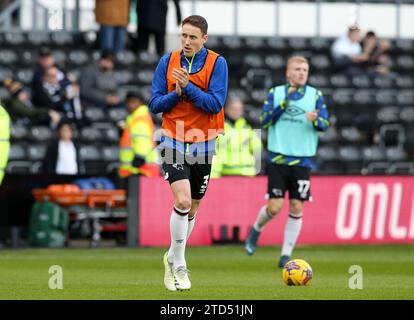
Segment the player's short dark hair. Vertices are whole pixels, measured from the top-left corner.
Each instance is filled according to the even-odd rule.
[[[38,55],[40,58],[52,56],[52,54],[51,50],[47,47],[41,47],[39,50]]]
[[[126,100],[133,99],[134,99],[134,98],[139,100],[143,103],[145,103],[145,99],[143,95],[139,92],[135,91],[129,91],[126,95]]]
[[[203,35],[207,34],[208,28],[208,24],[205,18],[201,16],[197,15],[191,15],[183,20],[182,22],[182,26],[184,26],[186,24],[190,24],[200,29]]]
[[[114,61],[115,57],[114,51],[113,53],[111,50],[104,50],[101,52],[100,59],[104,59]]]

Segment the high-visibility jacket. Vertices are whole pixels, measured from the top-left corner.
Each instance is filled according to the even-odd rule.
[[[1,185],[5,172],[7,166],[8,158],[10,147],[10,119],[9,115],[2,105],[0,105],[0,185]]]
[[[218,138],[217,143],[217,153],[213,160],[211,177],[213,178],[225,175],[256,176],[256,158],[259,158],[261,154],[262,144],[261,139],[243,117],[241,117],[234,122],[234,124],[229,121],[225,121],[225,135]]]
[[[121,163],[119,169],[119,175],[122,177],[127,177],[132,174],[141,174],[147,176],[154,176],[159,175],[158,152],[153,141],[154,125],[148,107],[145,105],[141,105],[127,117],[125,126],[120,141],[120,149],[119,158]],[[145,159],[146,163],[138,168],[134,167],[132,163],[136,155],[137,155]]]

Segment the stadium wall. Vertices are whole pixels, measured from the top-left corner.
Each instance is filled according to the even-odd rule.
[[[312,201],[305,204],[304,221],[302,231],[297,244],[368,244],[391,243],[414,243],[414,177],[394,177],[372,176],[368,177],[350,176],[314,176],[311,181]],[[263,177],[248,178],[244,177],[225,177],[210,181],[209,188],[197,215],[196,226],[189,241],[189,245],[211,245],[214,238],[220,238],[220,229],[225,225],[230,231],[235,227],[239,228],[239,239],[244,240],[260,208],[265,202],[267,178]],[[139,200],[139,246],[168,246],[170,241],[169,230],[169,218],[173,201],[169,186],[162,178],[156,179],[141,178]],[[284,226],[287,216],[287,205],[284,210],[267,225],[259,241],[260,245],[278,245],[282,243]]]

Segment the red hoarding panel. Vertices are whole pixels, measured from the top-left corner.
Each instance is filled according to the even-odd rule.
[[[302,230],[297,244],[381,243],[414,243],[414,177],[316,177],[311,180],[312,201],[305,204]],[[211,245],[213,236],[217,238],[220,232],[220,226],[225,225],[231,230],[237,225],[240,229],[240,239],[244,240],[250,227],[254,222],[260,207],[265,205],[267,177],[225,177],[211,180],[208,189],[197,214],[195,227],[189,241],[189,245]],[[140,188],[140,223],[139,230],[141,246],[168,246],[170,241],[169,221],[173,205],[173,199],[168,183],[161,178],[142,178]],[[284,227],[288,212],[288,199],[286,199],[285,206],[281,213],[267,224],[259,240],[260,245],[274,245],[282,243]]]

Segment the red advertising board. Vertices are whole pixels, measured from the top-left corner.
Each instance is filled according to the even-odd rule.
[[[316,176],[311,179],[312,201],[305,204],[303,225],[298,244],[334,244],[357,243],[414,243],[414,177],[388,177],[332,176],[328,177]],[[208,189],[199,209],[194,230],[189,240],[189,245],[211,245],[213,239],[219,236],[221,226],[227,226],[230,231],[237,226],[240,231],[240,240],[244,240],[250,227],[254,222],[260,207],[265,204],[267,177],[224,177],[211,180]],[[168,246],[170,241],[169,222],[173,204],[173,199],[168,183],[161,178],[142,178],[140,182],[139,217],[139,242],[141,246]],[[284,227],[288,212],[288,199],[281,214],[268,223],[259,240],[260,245],[271,245],[282,244]]]

